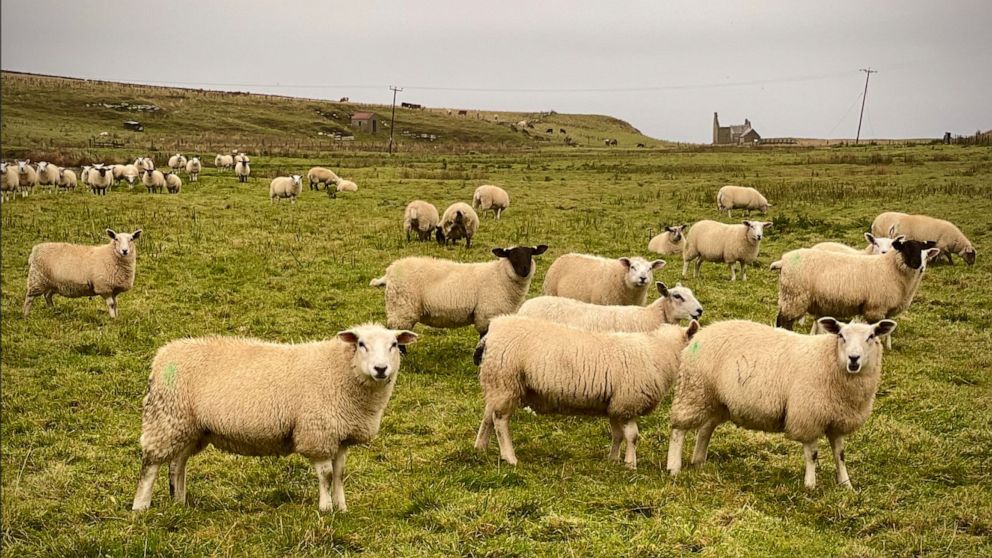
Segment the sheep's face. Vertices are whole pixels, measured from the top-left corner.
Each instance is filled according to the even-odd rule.
[[[678,226],[670,227],[665,227],[665,231],[669,233],[669,238],[672,243],[677,244],[681,242],[684,238],[684,230],[687,226],[683,224]]]
[[[367,376],[378,382],[389,382],[398,371],[400,362],[401,347],[415,342],[417,335],[412,332],[404,330],[390,330],[376,324],[360,326],[337,334],[337,338],[351,345],[354,351],[353,364],[354,368],[359,374]]]
[[[28,167],[28,165],[30,161],[29,160],[23,161],[18,160],[20,161],[17,161],[18,171],[20,173],[25,173]]]
[[[695,297],[691,289],[684,287],[679,282],[673,289],[668,289],[665,284],[661,282],[655,283],[662,298],[666,298],[670,300],[672,311],[672,316],[677,320],[699,319],[703,315],[703,310],[702,306]]]
[[[134,242],[143,234],[141,229],[136,230],[135,232],[130,234],[126,233],[117,233],[111,229],[105,229],[113,244],[115,254],[120,257],[125,257],[134,256],[136,252],[136,247]]]
[[[897,239],[901,241],[905,241],[905,236],[901,235],[895,238],[883,237],[876,237],[870,233],[865,233],[865,237],[871,249],[869,254],[879,255],[887,253],[892,250],[892,244]]]
[[[748,220],[742,222],[747,228],[747,238],[752,242],[759,242],[763,239],[764,233],[764,229],[772,227],[774,223],[770,222],[746,221]]]
[[[977,251],[972,247],[969,246],[959,254],[963,258],[967,265],[972,265],[975,263],[977,255]]]
[[[901,240],[897,238],[892,242],[892,248],[900,253],[904,265],[910,269],[914,269],[921,273],[925,270],[926,266],[928,260],[939,255],[940,251],[936,246],[936,242],[932,241],[927,241],[923,242],[912,240]]]
[[[38,164],[38,168],[39,172],[43,173],[46,172],[49,164],[48,162],[39,162]]]
[[[507,248],[495,248],[491,251],[495,256],[506,259],[511,265],[514,272],[517,277],[524,279],[528,278],[531,274],[533,269],[533,257],[544,253],[548,247],[544,244],[531,247],[526,247],[514,246]]]
[[[640,288],[645,287],[653,280],[653,271],[661,268],[665,266],[665,262],[659,259],[649,262],[642,258],[638,257],[630,258],[624,257],[619,260],[626,270],[624,278],[626,286],[633,288]]]
[[[882,349],[879,337],[890,333],[896,328],[896,322],[889,320],[883,320],[873,324],[851,323],[846,324],[830,317],[825,317],[818,320],[820,327],[830,334],[836,336],[836,355],[840,366],[850,374],[857,374],[866,366],[880,361]]]
[[[8,164],[9,163],[4,162],[0,162],[0,174],[5,174],[7,170]]]
[[[290,177],[292,181],[293,186],[298,188],[301,184],[301,176],[299,175],[291,175]]]

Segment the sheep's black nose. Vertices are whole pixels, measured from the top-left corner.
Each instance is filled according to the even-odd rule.
[[[377,377],[384,377],[386,373],[388,367],[386,366],[375,366],[374,369],[376,372]]]

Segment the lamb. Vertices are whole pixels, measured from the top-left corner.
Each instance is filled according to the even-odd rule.
[[[422,200],[415,200],[407,205],[404,214],[404,228],[406,232],[407,241],[411,240],[411,232],[416,231],[419,241],[427,241],[439,222],[439,214],[437,209],[434,205]]]
[[[58,191],[67,191],[74,190],[77,186],[77,178],[75,172],[69,169],[59,168],[60,174],[58,187]]]
[[[481,213],[488,211],[492,211],[496,220],[500,219],[503,211],[507,209],[510,203],[510,199],[508,193],[503,189],[497,186],[491,185],[481,185],[474,191],[472,207]]]
[[[688,225],[683,224],[676,226],[666,226],[662,232],[651,239],[648,245],[648,250],[652,252],[664,255],[682,255],[685,242],[685,230]]]
[[[289,198],[291,203],[295,203],[297,197],[302,191],[301,175],[292,175],[284,177],[277,177],[272,180],[270,184],[270,202],[273,203],[278,199]]]
[[[235,163],[235,173],[240,183],[246,183],[250,175],[250,161],[248,157],[242,154],[237,157],[241,158]]]
[[[570,253],[561,256],[554,261],[547,271],[543,285],[543,295],[565,297],[589,303],[603,305],[631,305],[642,306],[646,303],[649,287],[653,279],[653,272],[666,266],[664,260],[648,261],[640,257],[626,257],[611,259],[575,253]]]
[[[187,163],[187,159],[181,154],[177,153],[169,158],[168,165],[172,171],[174,173],[178,174],[181,170],[185,168]]]
[[[140,178],[141,171],[139,171],[138,167],[132,164],[124,165],[123,177],[128,184],[129,189],[133,189],[135,185]]]
[[[310,190],[319,190],[322,184],[325,188],[329,189],[330,185],[334,184],[336,185],[340,179],[333,171],[322,167],[313,167],[308,171],[307,176]]]
[[[475,211],[467,204],[463,202],[457,202],[450,205],[444,212],[436,229],[436,241],[443,245],[447,245],[449,241],[453,244],[460,238],[466,238],[465,248],[470,248],[472,238],[478,230],[479,224],[479,218]]]
[[[50,191],[56,189],[59,183],[60,178],[59,167],[43,161],[38,163],[37,176],[38,185],[44,189]]]
[[[865,232],[864,236],[868,244],[864,249],[859,250],[838,242],[822,242],[810,247],[813,249],[830,251],[850,254],[871,255],[881,255],[891,251],[894,238],[886,237],[876,237],[871,233]],[[904,235],[896,237],[904,240],[906,239]],[[772,269],[777,269],[781,266],[776,267],[774,262]]]
[[[0,165],[0,190],[2,190],[2,201],[8,201],[17,195],[19,188],[19,174],[17,165],[11,165],[3,161]]]
[[[385,301],[388,327],[410,330],[418,323],[441,328],[453,328],[474,325],[481,338],[488,330],[490,321],[497,316],[516,312],[525,300],[536,266],[532,258],[547,251],[547,245],[516,246],[491,250],[498,260],[482,263],[463,263],[428,257],[408,257],[395,261],[388,267],[384,276],[371,280],[370,287],[385,287]]]
[[[351,446],[368,443],[376,436],[400,367],[400,349],[418,338],[413,332],[388,330],[377,324],[364,324],[339,333],[333,339],[301,344],[282,344],[235,337],[206,337],[174,341],[159,349],[152,363],[147,394],[143,401],[141,470],[132,509],[139,512],[150,507],[155,477],[162,463],[169,463],[170,492],[177,503],[186,504],[186,467],[188,460],[211,444],[222,451],[255,456],[299,454],[313,462],[319,481],[319,511],[347,511],[343,485],[347,451]]]
[[[137,250],[135,242],[142,234],[141,228],[130,234],[106,230],[111,242],[97,246],[79,245],[64,243],[42,243],[34,246],[28,258],[27,292],[22,314],[27,318],[35,297],[43,295],[48,306],[54,306],[53,298],[56,294],[69,298],[100,296],[105,299],[111,318],[117,318],[117,296],[132,289],[134,282]]]
[[[151,170],[145,169],[142,174],[142,183],[147,189],[148,193],[162,193],[166,186],[166,179],[162,172],[155,170]]]
[[[234,163],[233,156],[229,155],[224,155],[218,154],[215,158],[215,166],[220,169],[229,169],[233,167]]]
[[[34,189],[38,182],[38,176],[36,171],[30,164],[30,160],[25,160],[23,161],[17,160],[17,169],[19,173],[19,189],[22,197],[27,197]]]
[[[703,308],[690,289],[678,284],[670,290],[662,281],[656,283],[660,297],[651,304],[646,306],[617,305],[607,306],[587,303],[564,297],[542,296],[528,300],[520,307],[517,314],[546,320],[590,331],[617,332],[644,332],[656,329],[663,324],[676,324],[681,320],[699,319],[703,312]]]
[[[165,181],[167,190],[170,194],[176,194],[180,193],[182,187],[182,183],[181,179],[179,175],[175,173],[170,172],[164,174]]]
[[[509,430],[509,421],[516,407],[527,406],[539,414],[608,416],[612,433],[610,459],[618,460],[622,442],[626,440],[625,463],[631,469],[636,468],[637,418],[649,414],[667,394],[677,375],[680,353],[700,328],[698,322],[692,321],[687,329],[672,325],[663,325],[652,331],[641,333],[615,333],[591,332],[526,316],[503,316],[492,321],[489,332],[476,348],[475,361],[480,365],[480,381],[486,406],[475,444],[477,450],[485,450],[495,428],[502,459],[514,466],[517,462]]]
[[[106,195],[107,191],[114,184],[112,168],[101,164],[95,164],[86,174],[86,181],[92,192],[97,195]]]
[[[699,276],[703,261],[726,263],[730,269],[732,282],[736,280],[735,262],[739,264],[743,280],[747,280],[746,267],[757,259],[764,230],[773,226],[772,222],[743,221],[741,225],[729,225],[710,220],[703,220],[694,224],[687,235],[683,255],[683,264],[682,278],[686,277],[690,261],[695,260],[694,277]]]
[[[948,221],[931,217],[926,215],[909,215],[901,213],[888,212],[880,214],[872,224],[872,232],[877,235],[882,234],[878,231],[888,230],[893,226],[899,234],[904,234],[908,240],[924,241],[933,240],[949,263],[953,263],[951,253],[956,254],[963,258],[967,265],[973,265],[976,259],[977,253],[971,242],[956,225]]]
[[[805,464],[805,487],[814,489],[818,439],[827,436],[836,462],[836,479],[839,485],[852,488],[844,459],[844,439],[863,425],[869,416],[880,381],[882,360],[881,336],[892,333],[897,322],[884,320],[871,324],[840,322],[829,316],[818,321],[830,335],[806,336],[747,321],[726,321],[706,326],[682,353],[679,376],[671,411],[672,430],[668,455],[667,469],[673,477],[681,471],[683,438],[689,429],[698,429],[692,464],[700,467],[705,461],[708,444],[715,427],[729,420],[740,427],[767,432],[779,432],[803,444]]]
[[[186,164],[185,168],[189,178],[190,182],[198,182],[198,176],[202,169],[202,165],[200,159],[194,156],[195,157],[190,158]]]
[[[720,189],[717,195],[717,206],[719,211],[728,211],[728,217],[732,218],[732,209],[743,209],[750,215],[751,210],[758,210],[764,215],[770,206],[766,198],[755,189],[750,187],[743,187],[730,185],[726,185]]]
[[[339,178],[336,183],[336,188],[332,191],[328,186],[327,190],[329,197],[336,198],[338,192],[356,192],[358,188],[357,184],[352,181]]]

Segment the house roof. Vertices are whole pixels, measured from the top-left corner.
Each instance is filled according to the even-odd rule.
[[[370,112],[357,112],[352,115],[351,120],[369,120],[375,117],[374,113]]]

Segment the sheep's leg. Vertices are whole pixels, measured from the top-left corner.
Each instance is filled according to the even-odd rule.
[[[711,420],[700,427],[697,432],[692,461],[692,465],[696,467],[700,467],[705,463],[706,459],[707,451],[711,436],[715,429],[720,423],[718,420]]]
[[[747,279],[747,274],[745,262],[741,261],[740,260],[739,265],[742,276],[742,281],[746,281]]]
[[[838,485],[845,486],[849,489],[853,490],[853,486],[850,481],[846,466],[844,447],[844,437],[840,435],[832,435],[828,434],[828,438],[832,449],[836,466],[836,478]]]
[[[161,465],[160,463],[152,463],[143,458],[136,492],[132,506],[132,510],[137,511],[147,510],[150,506],[155,477]]]
[[[117,318],[117,304],[115,295],[112,295],[105,298],[107,305],[111,318]]]
[[[817,440],[803,444],[803,448],[805,465],[805,469],[804,484],[807,489],[813,489],[816,485],[816,464],[818,456],[817,447]]]
[[[695,265],[694,278],[699,277],[701,277],[701,266],[703,262],[703,261],[700,255],[695,261]]]
[[[690,260],[684,260],[682,274],[682,278],[685,279],[687,275]]]
[[[332,487],[333,459],[326,459],[319,461],[314,461],[313,464],[318,478],[319,490],[319,498],[318,507],[320,512],[329,512],[333,511],[333,507],[331,493]]]
[[[682,466],[682,451],[686,430],[682,429],[673,428],[670,437],[667,465],[667,469],[672,476],[678,475]]]
[[[517,460],[510,436],[509,421],[512,412],[502,412],[494,410],[493,417],[495,428],[500,449],[501,456],[508,464],[517,465]]]
[[[333,485],[332,501],[338,512],[346,512],[347,508],[344,489],[344,477],[346,466],[347,447],[340,447],[334,457],[332,477]]]
[[[491,435],[494,428],[493,413],[493,409],[491,405],[487,404],[484,411],[483,419],[480,426],[475,444],[475,449],[482,451],[488,447]]]
[[[736,262],[730,262],[729,267],[731,275],[730,280],[732,281],[736,281],[736,267],[735,269]]]
[[[37,295],[33,295],[29,293],[26,296],[25,301],[23,307],[23,314],[26,318],[28,316],[32,306],[33,300]]]
[[[203,449],[204,446],[199,441],[193,443],[182,449],[178,455],[169,463],[169,480],[170,492],[175,502],[181,504],[185,505],[186,501],[186,467],[189,459]]]
[[[626,443],[625,463],[628,468],[632,469],[636,469],[636,448],[638,437],[638,427],[635,419],[631,419],[623,425],[623,433]]]
[[[616,417],[609,417],[609,421],[611,429],[611,437],[612,443],[609,455],[609,459],[615,461],[619,461],[620,448],[624,438],[623,429],[623,425],[620,419]]]
[[[467,236],[466,239],[466,246],[465,244],[466,249],[471,247],[471,236]]]

